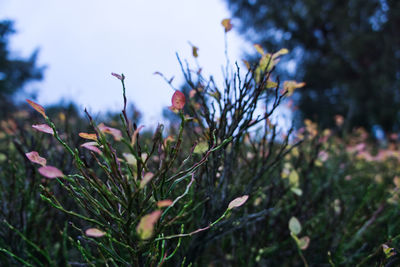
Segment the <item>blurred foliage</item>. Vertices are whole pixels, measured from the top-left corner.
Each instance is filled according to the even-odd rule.
[[[42,79],[44,68],[37,66],[36,62],[38,54],[38,50],[34,51],[30,57],[26,59],[13,56],[8,45],[9,43],[9,36],[14,33],[13,22],[6,20],[4,21],[0,21],[0,107],[0,119],[11,113],[14,107],[12,97],[14,94],[23,89],[26,84],[32,81],[38,81]]]
[[[400,59],[400,38],[398,32],[400,25],[400,2],[396,0],[328,0],[324,1],[312,0],[227,0],[228,6],[234,17],[238,19],[237,27],[250,41],[259,43],[271,52],[285,46],[291,50],[292,59],[298,63],[295,73],[286,73],[290,76],[296,75],[296,79],[305,81],[307,86],[298,92],[300,96],[297,102],[302,118],[311,118],[324,127],[334,126],[333,116],[339,114],[347,118],[348,128],[351,129],[356,126],[361,126],[370,131],[374,125],[379,125],[386,131],[398,131],[400,126]]]

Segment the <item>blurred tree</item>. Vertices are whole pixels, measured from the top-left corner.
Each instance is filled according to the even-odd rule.
[[[13,58],[10,53],[8,45],[9,39],[9,35],[15,33],[12,22],[7,20],[3,21],[0,21],[0,108],[0,117],[4,117],[11,109],[12,105],[12,101],[11,97],[18,91],[22,89],[28,82],[42,79],[43,75],[43,67],[38,67],[36,63],[38,52],[37,50],[33,52],[31,56],[27,59],[17,58]]]
[[[283,0],[279,1],[269,0],[227,0],[233,16],[241,22],[238,26],[240,32],[246,36],[248,40],[259,43],[272,52],[284,46],[292,50],[291,59],[295,60],[297,68],[295,78],[306,82],[307,86],[299,91],[298,105],[301,117],[315,120],[325,127],[334,125],[333,115],[340,114],[346,117],[349,127],[362,126],[370,130],[377,124],[386,131],[400,131],[400,33],[400,0]]]

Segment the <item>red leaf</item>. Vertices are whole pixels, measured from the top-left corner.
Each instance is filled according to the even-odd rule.
[[[29,105],[32,107],[37,111],[45,118],[48,116],[45,113],[45,112],[44,108],[40,105],[28,99],[25,100],[29,103]]]
[[[39,131],[50,134],[54,135],[54,132],[52,128],[46,124],[40,124],[36,125],[32,125],[32,129],[33,128]]]
[[[39,173],[45,177],[51,179],[59,177],[63,177],[64,175],[58,168],[51,166],[43,166],[38,169]]]
[[[45,166],[47,162],[45,158],[39,156],[38,152],[34,151],[26,153],[25,154],[26,156],[31,162],[39,164],[43,166]]]
[[[185,104],[185,95],[181,92],[177,90],[176,90],[172,97],[172,107],[170,108],[179,110],[183,109],[183,108]]]

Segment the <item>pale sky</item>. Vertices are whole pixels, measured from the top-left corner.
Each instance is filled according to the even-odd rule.
[[[169,105],[173,90],[162,78],[152,73],[158,71],[169,77],[175,76],[174,86],[179,88],[183,80],[175,54],[177,51],[182,59],[188,59],[194,65],[189,42],[199,47],[199,62],[205,73],[221,78],[221,68],[225,62],[224,49],[224,31],[221,25],[221,20],[230,16],[224,0],[115,0],[111,1],[101,0],[71,0],[67,1],[47,0],[0,0],[0,19],[14,19],[17,33],[11,36],[10,47],[14,54],[26,57],[30,55],[35,48],[40,48],[39,65],[47,65],[44,81],[31,86],[38,89],[38,102],[44,105],[56,103],[63,99],[67,101],[72,100],[77,103],[82,110],[86,107],[92,112],[109,110],[120,111],[122,107],[122,90],[119,81],[109,73],[125,73],[126,79],[128,101],[133,102],[143,115],[144,123],[150,126],[162,121],[161,110]],[[237,33],[233,31],[228,33],[229,55],[231,62],[240,61],[244,51],[249,45],[241,39]]]

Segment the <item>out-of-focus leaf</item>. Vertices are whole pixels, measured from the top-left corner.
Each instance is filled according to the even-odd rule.
[[[301,232],[302,228],[300,223],[298,219],[295,217],[291,217],[291,219],[289,221],[289,229],[293,234],[297,235]]]
[[[185,95],[181,92],[177,90],[176,90],[172,97],[171,101],[172,103],[171,109],[174,109],[179,110],[183,109],[186,100],[185,99]]]
[[[87,133],[81,132],[80,134],[79,132],[79,136],[82,138],[92,140],[97,141],[97,137],[95,133]]]
[[[102,154],[102,152],[97,146],[96,148],[97,143],[95,142],[89,142],[85,143],[80,145],[80,146],[92,151],[98,153],[98,154]]]
[[[29,105],[32,107],[38,112],[45,118],[48,116],[45,113],[45,109],[40,105],[36,103],[35,102],[28,99],[25,100],[29,103]]]
[[[104,236],[106,233],[96,228],[90,228],[85,231],[85,234],[90,237],[96,237],[96,238]]]
[[[34,151],[26,153],[25,154],[26,156],[31,162],[39,164],[43,166],[45,166],[47,162],[45,158],[39,156],[38,152]]]
[[[156,210],[149,214],[142,217],[137,227],[136,226],[136,230],[142,240],[145,240],[151,238],[153,234],[154,228],[154,227],[156,223],[160,217],[162,212],[160,210]]]
[[[263,56],[265,54],[264,50],[261,45],[257,44],[254,44],[254,46],[258,53],[259,53]]]
[[[202,154],[207,151],[209,147],[208,143],[204,141],[205,142],[201,142],[197,144],[193,152],[196,154]]]
[[[53,135],[54,135],[53,129],[49,126],[46,124],[40,124],[36,125],[32,125],[32,129],[33,128],[39,131]]]
[[[236,198],[230,202],[228,206],[228,210],[229,210],[242,206],[247,200],[249,196],[248,195],[244,195],[244,196]]]
[[[166,207],[170,206],[173,202],[172,200],[168,199],[164,200],[161,200],[157,202],[157,207],[160,208]]]
[[[123,155],[127,163],[133,166],[136,166],[137,162],[137,161],[133,154],[129,153],[123,153]]]
[[[284,90],[288,92],[288,96],[290,96],[294,93],[295,89],[303,87],[306,85],[304,82],[301,82],[299,83],[295,81],[285,81],[283,85],[284,89]]]
[[[225,32],[229,32],[233,27],[233,25],[231,23],[231,19],[223,19],[221,23],[224,28]]]
[[[64,175],[58,168],[51,166],[43,166],[38,169],[39,173],[45,177],[51,179],[59,177],[63,177]]]
[[[198,56],[198,52],[199,48],[193,45],[192,46],[192,53],[193,57],[197,58]]]
[[[148,182],[152,181],[151,180],[154,176],[154,174],[150,172],[147,172],[143,177],[140,183],[140,189],[144,188]]]
[[[290,186],[294,187],[298,187],[299,185],[299,176],[296,170],[292,170],[289,175],[289,182]]]
[[[116,73],[111,73],[111,75],[122,81],[126,78],[125,77],[122,73],[121,75]]]
[[[284,55],[290,52],[289,51],[289,50],[285,48],[280,49],[278,52],[277,52],[272,55],[272,59],[275,59],[282,55]]]
[[[299,196],[302,196],[303,192],[300,188],[293,187],[289,189],[295,194]]]
[[[131,143],[132,147],[136,142],[137,138],[137,136],[141,130],[143,127],[144,129],[144,125],[142,125],[138,127],[134,132],[131,139]]]
[[[98,127],[101,132],[109,134],[113,136],[114,138],[114,140],[119,141],[122,139],[122,134],[120,130],[107,126],[102,123],[101,122],[98,126]]]
[[[298,244],[297,242],[298,247],[302,250],[306,250],[308,247],[310,242],[310,238],[307,236],[305,236],[299,239],[298,240]]]

